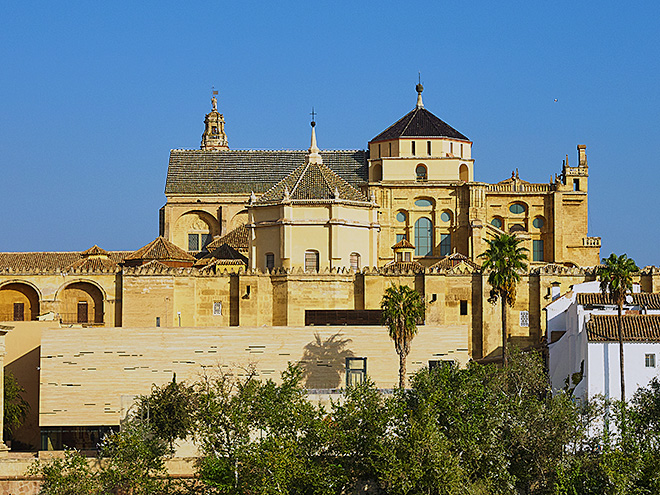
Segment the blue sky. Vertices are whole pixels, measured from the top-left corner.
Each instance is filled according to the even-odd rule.
[[[589,162],[589,235],[603,237],[602,255],[625,252],[641,265],[660,264],[658,221],[660,172],[660,37],[656,25],[660,10],[658,2],[478,1],[463,3],[419,0],[415,2],[220,2],[204,1],[190,2],[5,2],[1,9],[3,24],[0,34],[0,164],[3,198],[0,219],[0,251],[83,250],[95,244],[109,250],[138,248],[156,237],[170,148],[198,148],[213,85],[218,91],[231,149],[302,149],[308,147],[310,107],[317,109],[319,147],[330,149],[365,148],[367,141],[414,107],[418,70],[425,86],[424,106],[474,141],[475,179],[488,182],[503,180],[517,167],[523,179],[543,183],[560,170],[566,153],[575,164],[577,144],[586,144]]]

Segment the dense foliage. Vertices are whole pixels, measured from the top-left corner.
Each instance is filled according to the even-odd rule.
[[[21,386],[15,377],[10,371],[4,372],[4,412],[3,435],[5,440],[12,440],[13,434],[24,422],[30,409],[29,403],[24,399],[22,394],[25,393],[25,389]]]
[[[169,421],[180,419],[191,427],[187,434],[201,450],[197,470],[200,485],[187,487],[189,494],[281,494],[300,495],[369,493],[395,495],[485,494],[660,494],[660,383],[656,379],[647,388],[639,390],[627,404],[599,402],[582,406],[565,393],[551,395],[540,355],[512,350],[507,368],[470,364],[465,370],[452,365],[417,372],[408,388],[384,394],[369,382],[347,389],[340,399],[323,407],[307,400],[306,392],[301,386],[302,372],[296,367],[288,368],[280,382],[260,381],[252,370],[220,370],[191,385],[171,386],[165,395],[159,388],[148,399],[152,411],[160,406],[154,398],[179,405],[181,396],[195,406],[191,408],[174,407]],[[34,469],[46,478],[43,494],[88,493],[129,493],[184,493],[164,476],[163,465],[172,439],[182,436],[153,415],[151,424],[140,413],[121,432],[105,438],[101,450],[101,473],[90,486],[90,467],[73,451],[63,459],[37,464]],[[624,406],[629,427],[623,435],[617,425]]]

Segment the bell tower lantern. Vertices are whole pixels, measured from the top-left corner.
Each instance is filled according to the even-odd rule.
[[[212,111],[205,116],[205,129],[202,136],[201,147],[202,150],[225,150],[229,149],[224,127],[225,123],[223,114],[219,113],[217,107],[217,91],[213,91],[213,95],[211,100],[212,106]]]

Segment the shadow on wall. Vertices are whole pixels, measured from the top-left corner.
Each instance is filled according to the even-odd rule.
[[[40,347],[38,347],[5,366],[5,372],[11,372],[16,378],[19,383],[25,390],[23,397],[30,405],[30,410],[24,423],[13,435],[12,449],[19,447],[20,450],[30,450],[35,451],[39,449],[40,443],[39,414]]]
[[[339,388],[341,384],[341,379],[345,369],[346,358],[355,356],[353,352],[347,347],[352,341],[343,337],[342,333],[337,333],[323,340],[320,334],[316,332],[313,341],[305,345],[303,355],[299,363],[303,370],[303,378],[308,389],[332,389]]]

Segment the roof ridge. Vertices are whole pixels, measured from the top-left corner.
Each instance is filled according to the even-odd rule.
[[[289,196],[293,196],[294,192],[296,191],[302,180],[302,179],[312,163],[307,162],[302,167],[301,165],[302,170],[296,182],[289,193]],[[292,173],[292,174],[295,173],[295,169]],[[283,179],[286,180],[286,177]],[[286,188],[286,183],[285,186]]]
[[[420,107],[415,107],[413,110],[404,116],[404,118],[409,115],[411,115],[410,119],[408,119],[408,121],[404,127],[400,135],[404,135],[417,113],[420,109]]]

